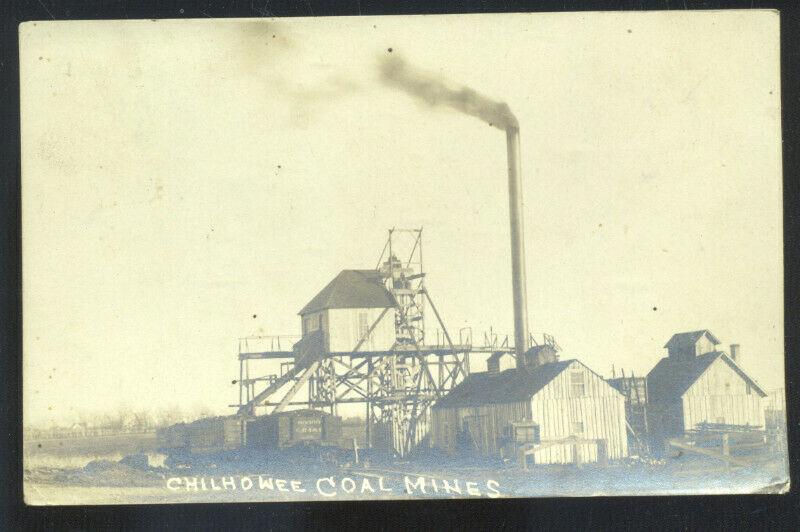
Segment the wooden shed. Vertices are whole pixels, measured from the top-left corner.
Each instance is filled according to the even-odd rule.
[[[707,330],[675,334],[665,346],[669,351],[668,356],[660,360],[647,376],[648,402],[648,422],[656,442],[665,438],[679,436],[704,424],[764,428],[764,411],[762,400],[767,394],[727,353],[717,350],[718,340]]]
[[[323,333],[325,350],[332,353],[351,353],[357,346],[359,351],[389,351],[396,341],[395,324],[395,308],[397,304],[393,296],[385,286],[381,273],[376,270],[343,270],[305,306],[299,313],[302,323],[302,333],[304,337],[319,331]]]
[[[533,461],[540,464],[593,462],[608,459],[619,459],[629,455],[625,422],[625,400],[622,394],[611,386],[601,377],[577,360],[565,360],[497,372],[473,373],[432,408],[431,446],[449,452],[478,452],[484,455],[504,454],[509,445],[527,444],[534,450]]]

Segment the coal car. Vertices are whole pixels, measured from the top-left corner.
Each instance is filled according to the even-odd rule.
[[[263,447],[277,449],[281,449],[298,445],[341,446],[342,441],[341,418],[321,411],[309,409],[303,409],[256,417],[247,421],[246,438],[246,446],[251,447]]]
[[[158,431],[157,436],[159,447],[166,450],[173,449],[181,449],[192,453],[215,452],[237,449],[241,447],[244,435],[245,424],[243,418],[236,416],[218,416],[220,417],[203,418],[190,423],[181,423],[167,427]]]
[[[323,447],[336,447],[342,445],[341,418],[318,410],[304,409],[248,418],[240,416],[223,416],[200,419],[190,423],[180,423],[161,429],[157,433],[159,447],[166,451],[181,451],[193,454],[236,450],[244,447],[256,449],[283,449],[300,445],[313,445]]]

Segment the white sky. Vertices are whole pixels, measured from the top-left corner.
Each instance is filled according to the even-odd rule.
[[[255,334],[298,334],[298,310],[342,268],[373,268],[390,226],[423,226],[428,288],[449,326],[512,332],[505,135],[473,118],[424,106],[378,83],[377,61],[389,48],[419,68],[509,103],[521,123],[530,328],[555,334],[567,358],[577,357],[605,376],[613,365],[644,376],[663,354],[662,346],[674,332],[708,327],[726,344],[741,342],[746,369],[768,389],[783,386],[783,290],[778,13],[733,12],[564,14],[230,21],[39,22],[21,26],[23,189],[24,400],[26,422],[47,422],[83,410],[204,404],[221,413],[238,398],[237,337]]]

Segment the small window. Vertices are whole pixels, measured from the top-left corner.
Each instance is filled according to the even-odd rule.
[[[752,390],[750,385],[749,382],[746,386],[746,393],[747,395],[751,395],[752,394]]]
[[[730,394],[730,392],[731,386],[729,382],[726,382],[724,385],[726,394]]]
[[[323,328],[323,313],[319,313],[315,315],[313,314],[305,317],[303,321],[304,335],[312,332]]]
[[[526,424],[514,427],[514,436],[515,442],[519,444],[526,443],[539,443],[539,429],[538,425],[532,424]]]
[[[571,425],[571,435],[583,435],[584,429],[584,427],[583,422],[572,422]]]
[[[571,396],[574,397],[583,397],[585,394],[585,387],[584,374],[581,372],[573,372],[570,374]]]
[[[365,312],[360,312],[358,316],[359,322],[359,338],[366,338],[369,332],[368,314]]]

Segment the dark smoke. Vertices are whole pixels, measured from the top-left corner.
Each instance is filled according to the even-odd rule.
[[[502,130],[513,129],[518,129],[518,121],[506,103],[492,100],[467,87],[455,88],[449,87],[441,80],[416,70],[411,67],[400,57],[396,55],[382,57],[380,66],[381,78],[385,84],[402,90],[414,97],[432,106],[446,106],[480,119],[492,126]]]

